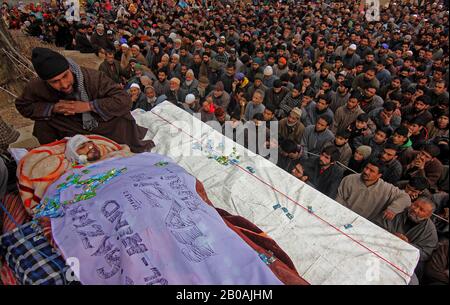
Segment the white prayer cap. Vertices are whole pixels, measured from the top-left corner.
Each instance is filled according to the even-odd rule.
[[[301,118],[302,112],[302,110],[300,108],[296,107],[295,107],[291,110],[291,114],[292,114],[298,117],[299,118]]]
[[[170,82],[174,82],[178,84],[178,86],[181,82],[180,79],[176,77],[172,77],[170,80]]]
[[[190,70],[187,70],[186,75],[189,75],[187,74],[194,76],[195,75],[192,69],[188,69]]]
[[[168,37],[169,38],[173,40],[175,40],[177,38],[177,34],[173,32],[171,32]]]
[[[107,35],[111,35],[114,33],[110,30],[108,30],[107,33]]]
[[[140,50],[140,47],[137,45],[132,45],[132,48],[139,50]]]
[[[136,83],[132,83],[130,87],[131,88],[136,88],[140,89],[140,86]]]
[[[128,44],[125,44],[125,43],[120,46],[122,47],[129,48]]]
[[[98,24],[97,24],[96,28],[99,29],[104,29],[104,25],[100,23]]]
[[[120,43],[120,42],[116,40],[115,42],[114,40],[114,45],[119,45]]]
[[[349,47],[349,49],[356,50],[357,48],[358,47],[354,44],[351,44]]]
[[[77,151],[80,146],[85,143],[91,141],[86,137],[82,135],[78,134],[70,138],[66,144],[65,155],[66,159],[71,162],[82,163],[86,163],[87,161],[87,156],[83,155],[81,156],[77,154]]]
[[[271,66],[267,66],[264,70],[263,72],[265,76],[269,76],[273,75],[273,68]]]
[[[191,104],[195,102],[195,96],[192,94],[187,94],[185,98],[185,103],[190,105]]]

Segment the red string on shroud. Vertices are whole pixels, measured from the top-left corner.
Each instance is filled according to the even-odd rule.
[[[402,273],[411,278],[412,276],[395,264],[374,251],[362,243],[340,229],[326,220],[322,218],[318,215],[314,213],[309,214],[314,216],[321,221],[337,231],[339,233],[345,236],[374,255],[390,265]],[[307,208],[302,205],[270,184],[266,182],[238,164],[231,164],[255,178],[259,181],[267,186],[276,192],[283,196],[296,205],[309,212]],[[197,139],[190,134],[186,132],[158,114],[152,111],[149,112],[158,117],[176,128],[180,131],[184,133],[197,142],[202,143],[202,141]]]

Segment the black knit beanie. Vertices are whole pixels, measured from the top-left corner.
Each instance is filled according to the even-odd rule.
[[[46,48],[37,47],[32,50],[32,63],[36,72],[42,80],[48,80],[66,71],[69,67],[69,63],[66,58],[62,55],[50,49]]]

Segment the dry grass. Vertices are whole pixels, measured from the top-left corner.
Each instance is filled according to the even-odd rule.
[[[31,59],[31,52],[33,48],[38,47],[44,47],[49,48],[66,56],[72,59],[80,65],[94,69],[97,69],[103,60],[98,57],[94,54],[83,54],[77,51],[67,51],[62,48],[59,48],[52,44],[47,43],[42,41],[37,38],[28,36],[24,34],[19,30],[10,31],[12,35],[15,39],[19,46],[19,51],[30,59]]]
[[[19,51],[28,58],[31,59],[31,53],[33,48],[38,47],[44,47],[49,48],[58,52],[62,53],[63,49],[57,47],[51,44],[46,43],[42,41],[35,37],[31,37],[26,35],[19,30],[10,30],[11,35],[17,43]]]
[[[18,46],[18,50],[29,59],[31,59],[31,53],[33,48],[38,47],[46,47],[58,52],[72,59],[80,65],[91,68],[97,69],[102,60],[93,54],[82,54],[76,51],[66,51],[51,44],[46,43],[34,37],[27,36],[19,30],[10,30],[11,34]],[[0,89],[0,115],[5,122],[12,125],[16,128],[21,128],[33,125],[33,121],[22,117],[17,111],[14,105],[14,98]],[[11,84],[7,89],[18,95],[20,95],[25,83],[21,83],[17,84]]]

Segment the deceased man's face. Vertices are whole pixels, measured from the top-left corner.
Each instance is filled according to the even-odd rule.
[[[91,141],[90,141],[83,144],[78,148],[77,153],[80,155],[85,155],[87,156],[87,160],[90,161],[90,162],[99,160],[101,158],[101,154],[99,148]]]

